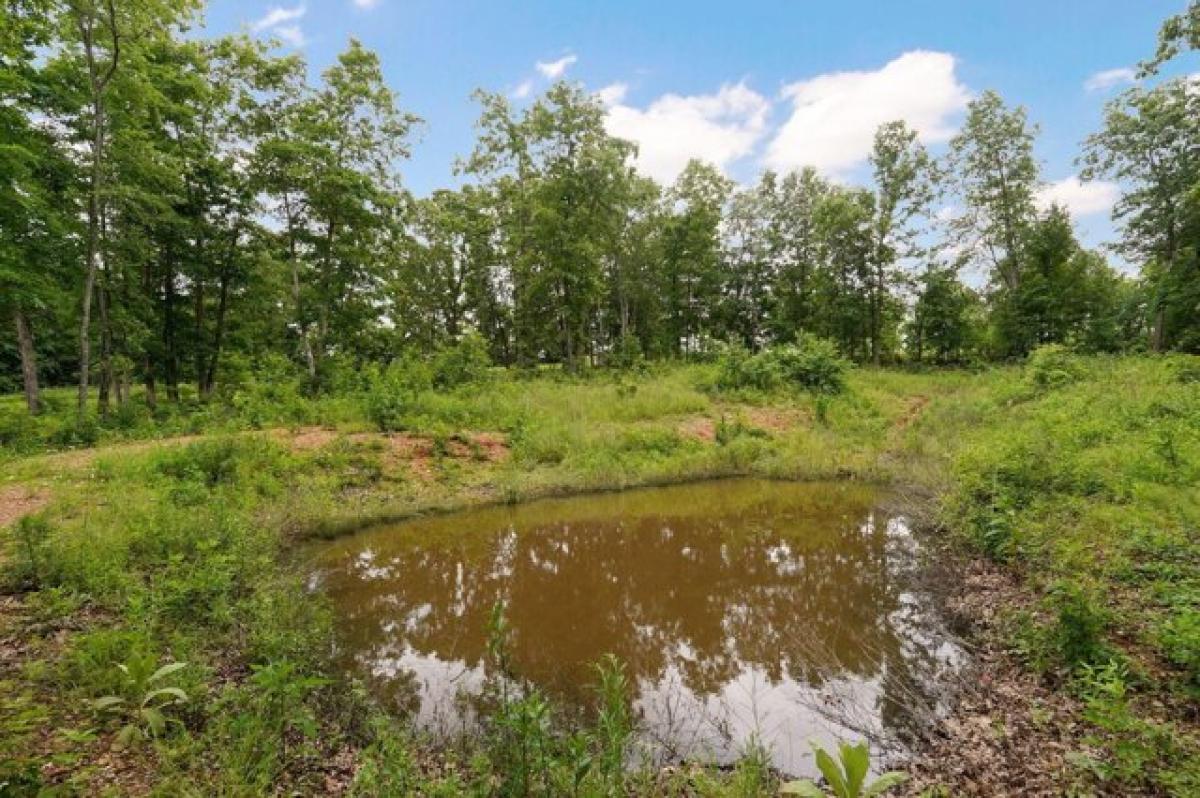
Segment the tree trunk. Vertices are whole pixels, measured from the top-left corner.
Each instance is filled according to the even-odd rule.
[[[24,393],[28,410],[31,415],[36,415],[40,413],[40,392],[33,336],[26,317],[19,305],[14,312],[14,318],[17,334],[23,381]]]
[[[168,268],[164,278],[164,317],[163,338],[165,350],[164,364],[167,395],[172,402],[179,402],[178,375],[178,355],[176,348],[175,312],[174,314],[175,298],[174,273]]]
[[[224,273],[220,277],[219,297],[211,355],[202,383],[201,394],[203,399],[209,398],[215,386],[215,377],[223,340],[228,299],[228,275]]]
[[[97,292],[97,296],[100,321],[100,342],[101,346],[97,406],[97,413],[102,418],[107,418],[110,408],[111,391],[113,386],[112,347],[112,335],[109,320],[109,299],[106,287],[102,284]]]

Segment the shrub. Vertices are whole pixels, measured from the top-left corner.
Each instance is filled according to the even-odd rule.
[[[434,386],[443,389],[483,381],[487,376],[492,365],[485,340],[477,333],[471,331],[454,344],[441,349],[435,354],[432,364],[432,381]]]
[[[1049,595],[1049,604],[1056,614],[1057,620],[1052,641],[1064,663],[1073,669],[1085,665],[1092,665],[1109,659],[1109,650],[1102,639],[1108,623],[1107,614],[1102,610],[1099,596],[1077,584],[1060,580],[1052,589]]]
[[[738,344],[725,347],[718,359],[719,371],[717,382],[719,388],[727,390],[748,389],[766,391],[782,388],[800,389],[819,394],[837,394],[844,390],[848,363],[841,358],[833,342],[803,333],[797,343],[777,346],[752,354]]]
[[[1083,375],[1083,367],[1081,361],[1065,347],[1057,344],[1051,344],[1039,347],[1032,351],[1027,362],[1027,377],[1034,387],[1042,391],[1057,388],[1078,381]]]

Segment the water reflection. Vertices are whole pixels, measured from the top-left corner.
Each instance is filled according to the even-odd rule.
[[[319,553],[314,579],[335,603],[344,665],[426,728],[451,732],[470,719],[458,696],[478,690],[484,676],[487,619],[494,603],[504,602],[512,629],[512,659],[519,672],[568,706],[584,706],[590,698],[591,664],[610,651],[625,661],[636,684],[635,704],[648,742],[659,755],[730,761],[752,736],[769,746],[777,766],[790,773],[809,773],[810,741],[827,742],[836,735],[884,737],[927,703],[920,688],[935,671],[952,665],[956,652],[932,622],[906,574],[913,544],[902,521],[879,509],[879,495],[868,487],[844,484],[799,484],[735,480],[483,509],[376,529],[333,543]]]

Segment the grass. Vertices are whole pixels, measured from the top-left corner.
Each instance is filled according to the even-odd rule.
[[[688,767],[669,774],[617,769],[627,734],[617,691],[619,662],[597,672],[607,711],[592,728],[569,728],[535,692],[507,698],[491,733],[458,751],[436,751],[338,676],[327,659],[333,619],[320,598],[305,591],[293,554],[306,538],[335,534],[367,523],[486,502],[740,474],[792,479],[855,479],[919,487],[936,498],[941,524],[956,540],[1020,573],[1037,601],[1010,611],[1010,641],[1029,667],[1078,696],[1095,742],[1075,758],[1078,773],[1111,789],[1195,795],[1198,764],[1193,707],[1200,691],[1200,535],[1200,391],[1188,377],[1194,361],[1140,358],[1079,360],[1063,354],[1051,362],[972,373],[856,369],[842,395],[718,390],[719,370],[713,365],[653,366],[643,372],[587,375],[494,373],[456,387],[403,386],[388,403],[388,436],[371,417],[373,383],[350,384],[334,396],[308,400],[290,378],[250,384],[208,406],[188,401],[154,415],[128,410],[124,420],[75,422],[68,392],[52,392],[47,416],[23,427],[14,397],[0,401],[0,490],[40,490],[50,505],[3,533],[4,580],[13,598],[0,620],[21,644],[3,661],[0,766],[15,794],[33,794],[45,782],[83,793],[254,794],[268,790],[323,792],[331,782],[360,795],[405,794],[772,794],[778,783],[752,751],[733,774]],[[95,700],[121,696],[123,708],[143,700],[148,673],[173,661],[187,664],[153,684],[180,690],[188,700],[164,703],[161,730],[132,715],[98,710]],[[136,743],[114,749],[129,724],[143,724]],[[112,786],[104,761],[120,762],[121,782]]]

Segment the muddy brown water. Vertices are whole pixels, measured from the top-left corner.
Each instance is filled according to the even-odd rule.
[[[503,603],[511,630],[511,663],[521,678],[541,689],[567,712],[587,713],[594,699],[595,663],[610,652],[626,663],[638,727],[638,756],[659,761],[687,760],[729,764],[754,741],[766,748],[778,770],[798,776],[812,773],[811,742],[830,746],[836,739],[869,739],[877,751],[896,751],[910,731],[939,709],[936,686],[957,668],[962,655],[918,586],[915,542],[903,517],[887,510],[887,496],[870,487],[846,483],[803,484],[745,479],[636,490],[473,510],[375,528],[326,544],[315,553],[311,585],[329,595],[337,614],[338,655],[347,671],[363,680],[383,701],[434,735],[469,734],[477,721],[469,697],[479,693],[487,676],[488,623],[494,604]]]

